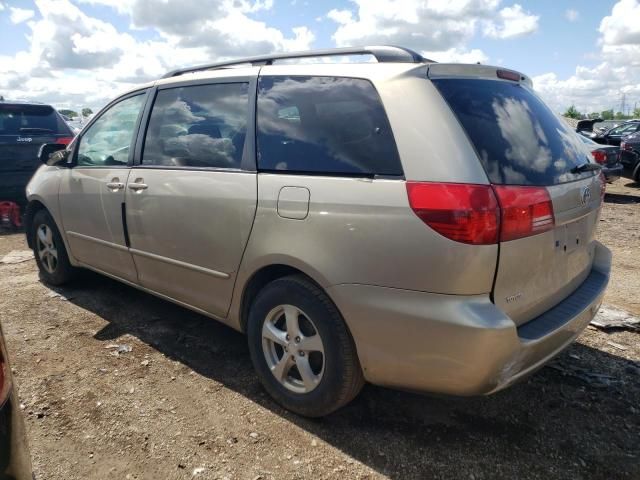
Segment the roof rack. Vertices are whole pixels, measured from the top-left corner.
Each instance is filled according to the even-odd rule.
[[[305,58],[370,54],[374,56],[379,63],[434,63],[433,61],[423,57],[415,51],[403,47],[383,45],[379,46],[352,47],[293,52],[255,56],[179,69],[174,70],[167,73],[161,78],[169,78],[188,73],[203,71],[239,65],[248,64],[255,66],[272,65],[274,61],[286,59]]]

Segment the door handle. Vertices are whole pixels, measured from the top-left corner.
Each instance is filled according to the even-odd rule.
[[[106,185],[109,190],[114,191],[114,192],[124,188],[125,184],[121,182],[117,181],[111,181],[113,182],[108,182]]]
[[[135,191],[139,191],[144,190],[148,188],[148,185],[143,183],[130,183],[129,185],[128,183],[128,188]]]

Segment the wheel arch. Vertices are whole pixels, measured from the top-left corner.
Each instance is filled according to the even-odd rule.
[[[26,238],[28,246],[33,249],[32,235],[31,235],[33,219],[38,211],[43,210],[47,211],[51,216],[51,211],[47,208],[43,202],[38,199],[34,199],[29,201],[25,209],[24,221],[25,233]]]
[[[268,284],[280,278],[295,275],[299,275],[304,277],[322,290],[337,308],[337,306],[323,285],[323,282],[315,275],[307,269],[298,265],[294,266],[286,262],[277,262],[263,265],[255,270],[248,276],[246,282],[243,283],[237,311],[240,331],[246,333],[246,327],[248,319],[249,309],[253,301],[260,291]]]

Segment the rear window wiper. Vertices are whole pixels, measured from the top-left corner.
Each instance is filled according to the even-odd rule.
[[[602,169],[601,165],[594,163],[589,162],[573,167],[570,171],[570,173],[575,174],[576,174],[589,171],[597,171]]]
[[[31,127],[24,127],[19,129],[20,132],[37,133],[41,132],[44,133],[53,133],[53,130],[47,128]]]

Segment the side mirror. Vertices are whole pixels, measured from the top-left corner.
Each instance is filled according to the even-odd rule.
[[[61,166],[66,163],[70,152],[66,150],[66,145],[60,144],[43,144],[40,148],[38,155],[39,160],[43,163],[50,166],[58,165]]]

